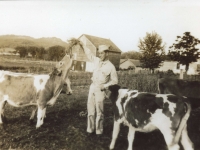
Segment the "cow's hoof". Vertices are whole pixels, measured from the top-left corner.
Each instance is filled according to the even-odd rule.
[[[5,123],[7,123],[7,118],[4,116],[2,116],[2,121]]]
[[[114,150],[114,147],[113,146],[109,146],[109,150]]]
[[[31,126],[34,122],[34,120],[32,119],[31,120],[30,118],[29,123]]]
[[[5,126],[2,122],[0,125],[0,130],[5,130]]]
[[[114,148],[110,148],[109,146],[109,150],[114,150]]]
[[[38,130],[42,128],[42,125],[36,125],[36,129]]]
[[[70,91],[69,93],[65,93],[68,95],[72,95],[72,93]]]

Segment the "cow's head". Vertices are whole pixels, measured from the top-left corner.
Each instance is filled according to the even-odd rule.
[[[70,70],[73,64],[73,60],[70,55],[65,55],[62,60],[57,63],[55,68],[54,70],[54,74],[61,76],[62,76],[62,79],[65,80],[68,75],[68,73]]]

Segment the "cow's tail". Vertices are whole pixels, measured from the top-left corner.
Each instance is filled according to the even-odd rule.
[[[182,133],[182,131],[185,126],[190,115],[191,109],[191,105],[189,103],[185,102],[184,104],[186,108],[186,112],[182,119],[181,120],[180,124],[179,125],[178,129],[174,138],[174,144],[177,144],[179,141],[180,137]]]

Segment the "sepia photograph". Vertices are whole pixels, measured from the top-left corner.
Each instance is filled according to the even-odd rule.
[[[200,150],[200,0],[42,0],[38,1],[28,0],[14,0],[4,1],[0,0],[0,150]]]

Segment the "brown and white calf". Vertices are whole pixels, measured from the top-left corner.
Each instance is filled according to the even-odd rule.
[[[37,121],[36,128],[38,128],[43,124],[43,120],[45,116],[46,112],[46,109],[47,105],[53,105],[58,97],[67,79],[68,75],[73,63],[73,61],[71,57],[67,55],[65,55],[63,59],[59,62],[56,65],[54,71],[50,74],[43,74],[39,75],[24,73],[15,73],[7,71],[0,71],[0,124],[4,124],[3,123],[2,117],[4,117],[4,107],[6,103],[6,102],[11,105],[15,107],[22,107],[32,105],[34,105],[38,107],[32,111],[32,114],[30,120],[32,120],[37,109]]]
[[[185,150],[193,150],[193,145],[188,136],[187,131],[187,121],[191,110],[190,106],[187,102],[187,98],[180,99],[180,98],[174,95],[168,94],[159,94],[139,92],[135,90],[122,89],[121,90],[119,86],[115,85],[108,88],[110,89],[106,91],[107,95],[112,102],[114,110],[114,123],[112,139],[110,146],[110,149],[114,149],[115,143],[119,133],[120,129],[120,124],[124,124],[129,127],[128,140],[129,145],[128,146],[128,150],[132,150],[133,142],[135,135],[135,131],[144,132],[150,132],[154,130],[159,129],[163,135],[166,143],[169,150],[179,150],[179,146],[178,144],[180,139],[183,146]]]

